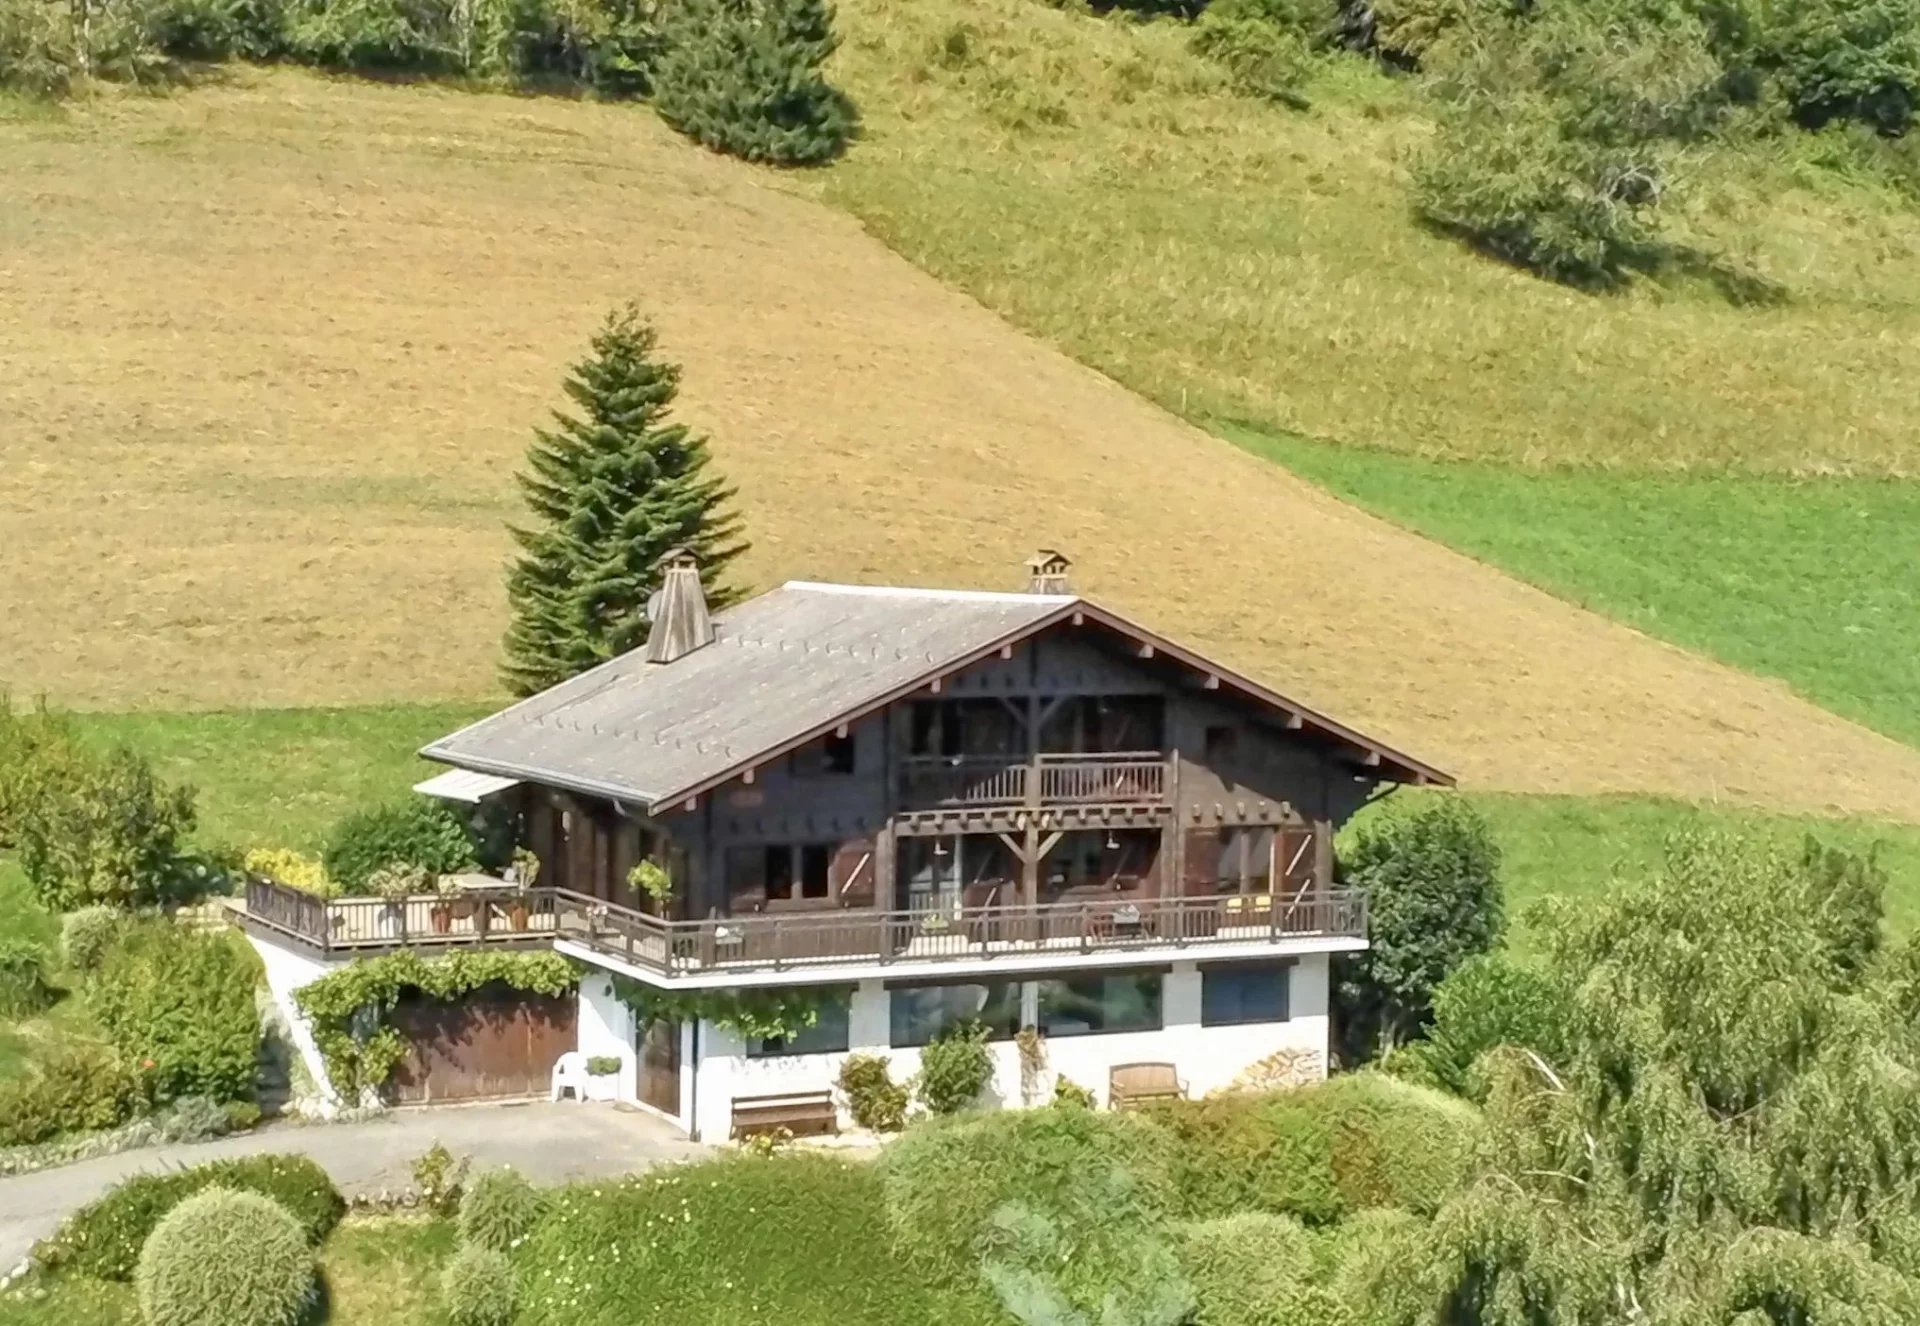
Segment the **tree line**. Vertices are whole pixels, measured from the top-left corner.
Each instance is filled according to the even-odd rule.
[[[702,144],[746,159],[788,165],[814,164],[838,156],[858,128],[853,104],[821,71],[837,41],[828,0],[0,0],[0,87],[58,98],[97,80],[162,84],[194,64],[237,59],[297,63],[336,71],[415,74],[531,89],[582,91],[607,99],[651,99],[665,120]]]

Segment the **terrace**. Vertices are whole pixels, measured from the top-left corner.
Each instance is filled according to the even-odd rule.
[[[466,887],[449,896],[322,899],[266,879],[252,879],[237,911],[243,923],[324,954],[350,957],[380,951],[565,942],[572,948],[665,978],[729,976],[875,965],[982,964],[1014,960],[1077,960],[1090,956],[1271,947],[1358,947],[1366,936],[1367,902],[1363,890],[1341,889],[1281,895],[1175,897],[906,911],[855,909],[673,921],[561,888]]]

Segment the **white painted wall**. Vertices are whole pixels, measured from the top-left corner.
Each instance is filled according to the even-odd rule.
[[[248,939],[260,957],[265,971],[266,985],[293,1044],[317,1090],[317,1098],[294,1100],[295,1108],[328,1117],[338,1112],[342,1103],[330,1081],[312,1033],[311,1023],[293,1001],[292,992],[347,964],[345,960],[327,960],[290,945],[282,945],[269,937],[248,931]]]
[[[621,1062],[616,1099],[622,1103],[637,1104],[637,1054],[634,1017],[629,1007],[615,996],[610,975],[589,974],[583,976],[580,984],[577,1026],[577,1050],[588,1058],[606,1056],[619,1058]]]
[[[1201,974],[1193,961],[1175,963],[1163,978],[1163,1027],[1156,1031],[1051,1038],[1046,1044],[1047,1068],[1039,1081],[1036,1104],[1051,1101],[1056,1073],[1091,1089],[1105,1106],[1110,1068],[1129,1062],[1173,1062],[1190,1095],[1197,1096],[1231,1085],[1242,1070],[1283,1049],[1310,1054],[1324,1076],[1328,1041],[1328,958],[1323,954],[1302,956],[1292,967],[1288,1021],[1212,1028],[1201,1026]],[[707,1022],[699,1028],[698,1060],[687,1045],[682,1062],[697,1063],[697,1075],[683,1072],[683,1091],[697,1094],[697,1135],[704,1141],[724,1141],[729,1134],[734,1097],[832,1090],[847,1053],[750,1058],[740,1036]],[[850,1008],[849,1051],[888,1055],[896,1080],[904,1080],[919,1069],[919,1049],[890,1047],[890,998],[882,981],[870,978],[857,985]],[[1017,1108],[1021,1103],[1019,1051],[1011,1041],[989,1045],[996,1069],[986,1094],[987,1103]]]

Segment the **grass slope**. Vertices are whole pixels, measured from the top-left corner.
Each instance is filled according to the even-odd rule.
[[[1352,60],[1333,68],[1306,115],[1227,93],[1217,68],[1191,54],[1179,24],[1140,24],[1017,0],[847,0],[837,8],[846,39],[836,69],[862,107],[866,139],[822,187],[914,261],[1134,389],[1190,417],[1243,419],[1274,429],[1424,455],[1633,467],[1909,473],[1920,469],[1912,402],[1920,399],[1920,210],[1811,166],[1822,144],[1790,139],[1771,157],[1697,163],[1682,236],[1715,246],[1787,294],[1779,307],[1737,308],[1710,290],[1644,288],[1620,299],[1582,296],[1493,264],[1414,225],[1403,179],[1404,156],[1428,130],[1413,94]]]
[[[1805,481],[1726,475],[1659,476],[1522,470],[1482,463],[1446,463],[1283,438],[1225,425],[1222,434],[1353,500],[1419,532],[1514,572],[1544,588],[1654,634],[1792,684],[1795,690],[1824,706],[1912,744],[1920,739],[1920,591],[1913,573],[1913,531],[1920,528],[1920,484],[1872,479]]]
[[[11,186],[1,228],[0,416],[9,419],[10,482],[0,493],[13,562],[0,582],[0,681],[109,710],[361,705],[493,695],[514,468],[604,307],[638,293],[661,322],[666,351],[686,364],[684,417],[711,433],[756,545],[743,576],[759,586],[792,576],[956,585],[1013,585],[1034,545],[1067,547],[1085,591],[1479,785],[1521,791],[1722,792],[1763,805],[1920,819],[1920,757],[1732,670],[1679,654],[1361,513],[1130,395],[931,279],[806,193],[838,177],[770,175],[689,147],[642,108],[324,80],[292,70],[244,70],[170,98],[103,96],[46,118],[0,123],[0,165]],[[1103,165],[1124,185],[1208,127],[1174,118]],[[1157,79],[1187,76],[1173,51],[1131,65],[1141,129],[1166,110]],[[305,814],[291,789],[259,825],[215,825],[238,841],[289,828]],[[1106,25],[1030,6],[1055,33],[1108,32]],[[1011,254],[1035,242],[1016,211],[993,222]],[[889,130],[861,147],[848,172],[893,150]],[[1207,92],[1215,130],[1246,106]],[[1167,226],[1182,225],[1176,192],[1159,195]],[[1098,210],[1061,208],[1058,224],[1084,225]],[[1183,288],[1191,274],[1170,260],[1163,279]],[[912,0],[901,25],[934,14]]]

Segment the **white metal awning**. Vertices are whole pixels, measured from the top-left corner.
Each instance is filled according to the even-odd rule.
[[[519,785],[520,780],[460,769],[453,769],[427,779],[414,785],[413,790],[425,795],[451,801],[476,804],[485,798]]]

